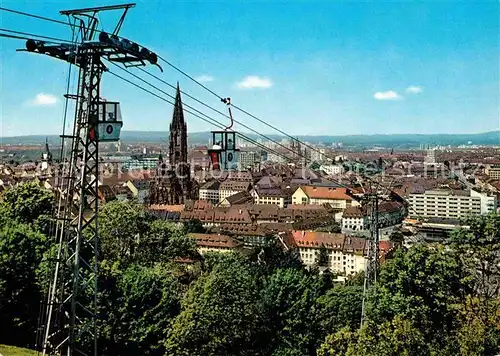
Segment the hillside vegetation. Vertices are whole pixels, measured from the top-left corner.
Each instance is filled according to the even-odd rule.
[[[336,355],[365,356],[394,355],[473,356],[498,354],[500,350],[500,215],[475,217],[466,222],[470,230],[456,230],[447,244],[421,244],[408,249],[401,247],[392,258],[383,264],[376,284],[370,289],[366,307],[366,324],[360,328],[363,281],[362,275],[337,285],[330,274],[319,274],[318,269],[306,270],[293,250],[284,251],[276,245],[270,244],[245,255],[235,253],[198,255],[194,241],[186,234],[204,229],[199,222],[178,226],[150,215],[142,206],[134,202],[112,202],[105,205],[99,215],[101,246],[99,279],[98,342],[100,355],[183,356],[331,356]],[[5,191],[0,198],[0,319],[1,323],[0,342],[19,346],[34,345],[40,302],[49,282],[55,251],[53,239],[49,235],[54,197],[35,183],[28,183]],[[16,355],[14,350],[5,349],[4,355]],[[88,340],[80,340],[84,347],[91,346]]]

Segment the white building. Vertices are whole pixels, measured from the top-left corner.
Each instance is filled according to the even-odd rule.
[[[370,207],[363,207],[357,206],[348,208],[344,211],[341,222],[342,232],[345,233],[360,232],[369,234],[371,218],[371,211]],[[379,203],[378,218],[379,229],[382,229],[396,226],[402,223],[405,217],[405,209],[403,205],[399,203],[390,201],[392,202],[383,202]]]
[[[333,272],[346,276],[365,270],[365,254],[366,240],[363,238],[347,236],[343,234],[326,233],[307,231],[292,231],[292,235],[295,243],[298,248],[301,260],[306,266],[312,266],[316,264],[320,255],[320,251],[323,246],[327,250],[328,262],[327,267]]]
[[[240,192],[247,191],[247,192],[250,190],[251,184],[250,182],[236,181],[231,180],[229,181],[225,181],[220,184],[219,191],[219,201],[223,201],[224,199],[233,195]]]
[[[220,199],[219,189],[220,187],[220,182],[216,180],[213,180],[206,183],[200,187],[199,192],[199,200],[206,200],[211,202],[215,204],[219,203]]]
[[[250,192],[254,200],[254,204],[272,205],[276,205],[282,208],[287,207],[292,201],[292,193],[289,189],[273,188],[266,188],[264,189],[256,187]]]
[[[360,204],[353,199],[353,198],[346,194],[346,188],[339,188],[315,186],[301,186],[292,194],[292,204],[310,204],[315,205],[330,204],[334,208],[343,210],[351,206],[356,206]]]
[[[345,172],[345,168],[341,165],[322,165],[321,164],[320,169],[329,175],[340,175],[344,173]]]
[[[498,204],[496,196],[490,196],[485,193],[481,193],[473,190],[467,191],[437,190],[430,190],[420,194],[410,194],[409,199],[411,207],[410,211],[410,216],[415,218],[422,217],[431,217],[452,218],[456,219],[463,218],[470,215],[477,215],[486,214],[497,210]]]

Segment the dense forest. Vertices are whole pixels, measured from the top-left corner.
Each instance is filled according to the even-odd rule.
[[[360,328],[363,277],[359,275],[342,284],[332,283],[333,276],[314,269],[306,270],[293,252],[286,252],[272,244],[246,254],[215,254],[200,256],[187,233],[202,228],[196,223],[179,226],[151,217],[143,207],[133,202],[112,202],[103,207],[99,217],[101,243],[98,342],[101,355],[272,355],[280,356],[326,355],[493,355],[500,352],[500,217],[496,215],[472,218],[468,221],[470,229],[456,230],[445,244],[422,244],[407,249],[400,247],[392,259],[383,263],[377,283],[369,292],[366,323]],[[41,300],[48,286],[54,243],[49,234],[54,197],[33,182],[3,192],[0,204],[0,343],[29,347],[34,345]]]

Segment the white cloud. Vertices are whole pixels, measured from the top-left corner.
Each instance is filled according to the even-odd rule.
[[[422,87],[418,86],[409,86],[406,90],[407,93],[417,94],[422,93],[423,89]]]
[[[373,96],[375,99],[380,100],[397,100],[402,99],[402,96],[397,93],[397,92],[390,90],[391,91],[380,92],[376,92]]]
[[[214,79],[214,77],[209,75],[202,75],[198,77],[197,76],[196,80],[203,83],[204,82],[212,82]]]
[[[271,80],[269,78],[256,76],[247,76],[241,81],[237,83],[238,88],[243,89],[264,88],[270,88],[273,84]]]
[[[29,101],[30,106],[31,105],[38,106],[47,106],[56,104],[58,102],[58,98],[56,96],[49,94],[42,93],[38,93],[35,97],[35,98]]]

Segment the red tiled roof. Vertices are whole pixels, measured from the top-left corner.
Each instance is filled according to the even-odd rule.
[[[323,245],[328,249],[342,250],[343,249],[345,234],[329,233],[306,231],[295,230],[291,232],[296,245],[299,247],[319,248]]]
[[[184,206],[181,204],[177,205],[157,204],[153,204],[149,206],[150,211],[151,210],[159,210],[173,212],[181,212],[184,210]]]
[[[239,241],[227,235],[211,234],[192,233],[188,236],[196,240],[196,245],[200,247],[216,247],[235,248],[241,245]]]
[[[310,186],[301,186],[300,188],[309,198],[324,199],[348,200],[350,201],[354,199],[346,194],[346,188],[334,188],[330,187]]]

